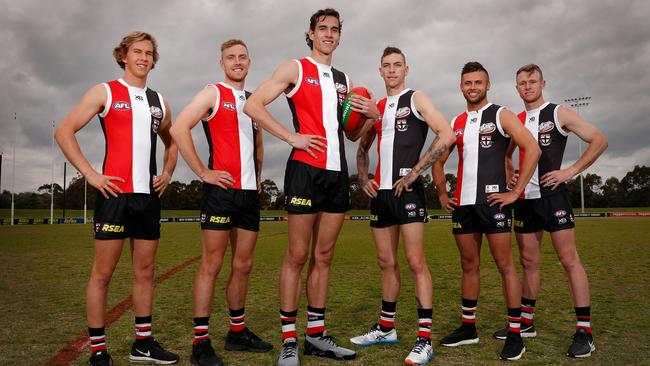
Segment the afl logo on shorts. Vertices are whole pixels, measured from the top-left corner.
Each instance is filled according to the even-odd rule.
[[[564,210],[557,210],[554,214],[557,218],[563,217],[568,213]]]
[[[479,131],[480,134],[490,134],[496,130],[496,125],[493,123],[485,123],[480,126]]]
[[[408,211],[412,211],[416,209],[416,204],[414,203],[408,203],[405,205],[405,209]]]
[[[404,132],[408,130],[408,126],[407,121],[406,119],[400,119],[396,121],[396,127],[397,131],[402,132]]]
[[[158,119],[162,119],[163,114],[161,108],[160,108],[156,106],[151,106],[150,108],[150,112],[153,117]]]
[[[317,86],[319,85],[319,81],[317,79],[310,77],[305,77],[305,82],[312,85]]]
[[[480,146],[483,148],[489,148],[493,145],[492,136],[488,135],[484,135],[486,136],[480,136]]]
[[[230,110],[236,110],[236,107],[234,103],[228,102],[223,102],[222,105],[223,108]]]
[[[112,104],[112,108],[117,111],[128,110],[132,109],[131,108],[131,106],[129,102],[123,101],[117,101]]]
[[[548,122],[544,122],[539,125],[538,130],[540,133],[544,133],[549,132],[554,129],[554,123],[551,121],[546,121]]]
[[[409,107],[401,107],[403,108],[399,108],[396,112],[395,118],[404,118],[410,115],[411,111]]]
[[[339,83],[335,83],[335,88],[338,93],[347,94],[347,86],[343,84]]]
[[[503,213],[497,213],[493,215],[493,218],[496,220],[500,221],[505,219],[505,214]]]
[[[551,143],[551,138],[550,134],[540,134],[539,137],[539,141],[542,146],[549,146]]]

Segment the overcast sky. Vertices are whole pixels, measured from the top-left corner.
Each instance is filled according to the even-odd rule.
[[[16,150],[16,191],[31,191],[50,180],[51,162],[52,121],[59,123],[86,90],[96,84],[123,76],[112,56],[112,49],[128,31],[141,30],[152,33],[158,40],[161,58],[149,77],[148,86],[165,95],[175,116],[205,84],[223,80],[218,63],[220,42],[232,38],[241,38],[248,44],[252,61],[246,88],[251,91],[271,74],[277,65],[287,59],[304,57],[310,53],[303,39],[310,15],[319,8],[333,6],[341,12],[343,23],[341,44],[334,54],[333,65],[348,74],[356,85],[365,85],[383,98],[385,91],[378,70],[380,53],[387,44],[402,48],[411,69],[406,86],[424,91],[450,120],[465,109],[465,102],[459,90],[459,71],[466,61],[480,61],[491,73],[490,101],[519,112],[523,107],[514,87],[514,73],[519,66],[533,62],[541,65],[547,82],[545,98],[558,103],[569,97],[592,96],[591,105],[580,110],[581,114],[603,131],[609,140],[609,149],[587,172],[621,178],[637,164],[650,164],[650,95],[650,1],[439,1],[209,1],[205,0],[165,1],[58,1],[1,1],[0,21],[0,150],[3,154],[1,189],[11,189],[12,149]],[[264,178],[271,178],[281,185],[289,147],[265,133]],[[97,117],[77,135],[84,153],[95,167],[100,168],[104,152],[104,140]],[[289,109],[283,96],[271,105],[271,112],[287,126],[291,126]],[[195,177],[181,157],[173,179],[188,182]],[[207,142],[199,124],[193,132],[200,155],[207,158]],[[569,138],[564,167],[576,159],[579,150],[575,136]],[[55,146],[55,181],[61,184],[64,158]],[[346,142],[350,173],[356,172],[355,155],[356,143]],[[456,152],[446,165],[446,170],[456,172]],[[371,156],[371,169],[376,165],[376,154]],[[158,167],[162,167],[161,147]]]

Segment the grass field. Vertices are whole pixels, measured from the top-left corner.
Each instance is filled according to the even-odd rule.
[[[542,287],[536,312],[538,338],[526,342],[527,351],[521,364],[532,365],[564,364],[615,365],[650,365],[650,317],[646,311],[650,306],[650,257],[648,253],[650,220],[646,218],[577,218],[578,246],[591,281],[593,325],[597,350],[589,360],[572,360],[564,356],[572,334],[575,321],[564,273],[546,237],[543,248]],[[85,330],[84,292],[92,258],[91,229],[89,225],[23,225],[10,227],[5,225],[0,231],[0,365],[42,365],[61,348]],[[437,341],[459,324],[460,271],[457,251],[450,233],[450,221],[442,220],[426,224],[426,253],[434,281],[433,339],[437,365],[503,364],[497,360],[501,343],[490,338],[491,332],[505,323],[505,312],[499,276],[485,244],[482,253],[482,292],[478,309],[479,345],[449,349],[437,346]],[[328,330],[344,345],[351,346],[347,338],[360,334],[377,320],[381,290],[368,223],[347,221],[344,225],[337,248],[332,273],[327,314]],[[286,222],[264,222],[261,229],[247,303],[247,324],[262,338],[279,343],[278,295],[277,286],[280,265],[286,244]],[[192,328],[191,285],[198,263],[194,263],[160,284],[156,289],[154,312],[154,334],[164,345],[182,356],[181,364],[188,365]],[[417,321],[413,284],[402,256],[402,288],[398,309],[397,329],[401,340],[397,345],[358,349],[357,361],[341,362],[302,357],[302,365],[401,365],[415,338]],[[167,223],[162,226],[162,238],[158,255],[157,275],[161,275],[182,262],[200,255],[198,223]],[[224,297],[224,282],[230,267],[225,265],[218,279],[210,332],[217,350],[229,365],[274,365],[277,359],[277,349],[269,354],[224,353],[223,338],[227,329],[227,308]],[[110,351],[117,365],[126,365],[129,347],[133,337],[132,312],[130,308],[107,332]],[[127,248],[115,273],[109,295],[109,308],[129,296],[131,280],[129,254]],[[306,322],[306,306],[303,294],[297,329],[302,333]],[[84,365],[89,354],[86,350],[74,365]]]

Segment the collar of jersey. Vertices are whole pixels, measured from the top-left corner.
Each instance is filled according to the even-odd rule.
[[[310,61],[312,63],[316,65],[322,65],[323,67],[332,68],[332,66],[330,65],[319,63],[314,60],[314,59],[309,56],[307,56],[306,59]]]
[[[546,102],[539,107],[529,110],[524,111],[527,113],[535,113],[540,110],[546,107],[550,102]]]
[[[389,96],[386,97],[392,99],[397,99],[410,90],[410,88],[406,88],[399,93],[395,95]]]
[[[119,78],[118,81],[119,82],[123,85],[129,88],[137,90],[146,90],[147,88],[146,84],[143,88],[140,88],[133,86],[130,85],[125,81],[121,78]]]
[[[492,105],[492,103],[490,102],[485,105],[485,106],[478,110],[474,111],[470,111],[466,110],[466,113],[469,114],[473,113],[477,113],[477,114],[482,112],[486,109]]]
[[[224,82],[219,82],[219,84],[234,91],[242,93],[244,91],[242,90],[237,89],[230,85]]]

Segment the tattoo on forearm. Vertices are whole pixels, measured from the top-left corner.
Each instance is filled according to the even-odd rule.
[[[439,159],[442,154],[446,151],[448,147],[444,144],[439,144],[440,140],[439,137],[436,137],[422,159],[425,163],[417,169],[417,173],[419,174],[423,171],[429,168],[433,163]]]

